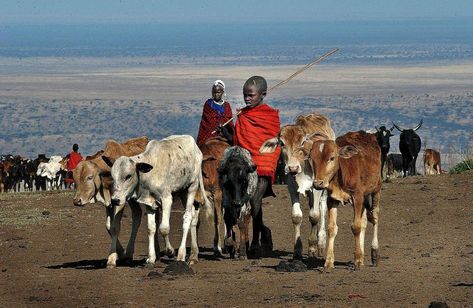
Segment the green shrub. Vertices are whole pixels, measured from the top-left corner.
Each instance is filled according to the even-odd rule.
[[[449,170],[449,174],[456,174],[461,173],[468,170],[473,170],[473,160],[471,159],[460,162]]]

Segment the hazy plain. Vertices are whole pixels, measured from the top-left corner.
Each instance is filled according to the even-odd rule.
[[[38,153],[65,154],[72,143],[78,142],[84,154],[95,153],[110,138],[121,140],[142,135],[160,139],[173,133],[196,135],[203,102],[210,96],[211,85],[215,79],[222,79],[226,83],[228,97],[235,109],[243,106],[242,85],[247,78],[253,75],[262,75],[267,79],[270,87],[294,73],[302,65],[195,65],[183,59],[180,64],[159,64],[163,59],[144,57],[100,58],[72,57],[2,58],[0,62],[0,153],[16,153],[34,158]],[[337,134],[342,134],[351,130],[368,129],[381,125],[392,126],[392,120],[405,128],[415,126],[423,118],[424,124],[421,133],[425,146],[436,148],[445,153],[467,154],[473,129],[473,61],[453,62],[429,62],[387,65],[333,64],[328,61],[309,69],[286,84],[268,94],[267,102],[279,109],[283,123],[290,123],[298,114],[315,111],[328,115]],[[398,135],[392,139],[392,151],[397,152]]]

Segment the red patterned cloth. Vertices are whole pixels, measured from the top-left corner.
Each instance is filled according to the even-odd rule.
[[[71,153],[70,151],[69,158],[67,164],[67,170],[70,171],[74,170],[79,163],[79,162],[83,160],[83,158],[80,153],[77,153],[73,151]]]
[[[197,139],[197,144],[200,145],[212,137],[217,137],[218,133],[211,134],[216,130],[219,125],[223,124],[227,121],[231,119],[233,116],[231,108],[230,103],[226,101],[223,105],[224,110],[222,114],[211,106],[212,100],[210,99],[205,102],[203,109],[202,116],[199,128]],[[233,131],[233,121],[226,125],[232,126]]]
[[[253,161],[257,168],[257,174],[260,176],[267,176],[272,178],[272,182],[274,182],[277,163],[280,153],[280,148],[278,147],[275,152],[262,154],[258,152],[263,142],[278,135],[280,128],[280,124],[279,111],[265,104],[252,108],[243,108],[240,113],[236,122],[235,129],[234,144],[242,147],[248,150],[252,156]]]

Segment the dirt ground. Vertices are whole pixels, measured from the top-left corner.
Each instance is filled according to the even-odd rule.
[[[200,262],[191,266],[195,273],[190,276],[174,276],[163,273],[165,267],[173,261],[164,256],[153,269],[144,266],[147,249],[146,219],[142,220],[133,264],[120,266],[112,270],[105,268],[110,241],[106,231],[103,206],[95,204],[81,208],[72,206],[72,192],[0,194],[0,307],[41,306],[125,307],[146,306],[207,306],[230,307],[264,306],[377,307],[427,307],[432,301],[445,302],[451,307],[473,307],[473,216],[472,171],[459,175],[446,175],[397,179],[383,185],[379,232],[381,261],[378,267],[369,267],[369,257],[365,257],[366,266],[358,271],[352,271],[349,262],[353,260],[354,242],[350,227],[352,209],[348,206],[339,210],[339,231],[335,244],[336,268],[330,273],[323,272],[316,262],[309,262],[305,253],[304,262],[309,265],[307,272],[277,272],[276,267],[281,261],[292,259],[293,234],[290,200],[285,186],[274,187],[278,197],[265,199],[264,218],[267,225],[272,229],[274,245],[274,257],[255,260],[235,261],[227,258],[215,259],[212,254],[212,232],[206,221],[202,224],[200,232]],[[181,226],[181,209],[176,207],[172,214],[171,230],[173,247],[178,246]],[[122,223],[121,240],[126,242],[131,226],[131,216],[128,208]],[[304,204],[303,242],[306,253],[309,228],[307,204]],[[369,224],[365,246],[368,253],[371,237],[371,229]]]

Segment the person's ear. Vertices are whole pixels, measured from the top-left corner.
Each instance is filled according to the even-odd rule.
[[[264,98],[266,96],[267,92],[266,90],[264,91],[262,91],[262,97]]]

